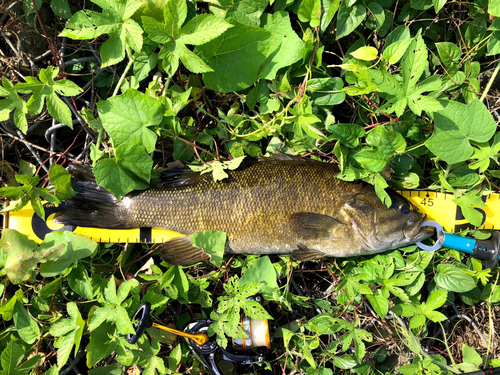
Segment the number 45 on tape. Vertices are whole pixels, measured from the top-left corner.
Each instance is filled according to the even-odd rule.
[[[451,194],[426,191],[402,191],[401,194],[428,216],[427,220],[439,222],[447,232],[454,233],[462,231],[466,229],[475,229],[476,227],[469,223],[465,218],[460,207],[454,202],[455,196]],[[488,194],[482,196],[482,201],[487,205],[484,207],[474,207],[482,216],[481,226],[477,229],[487,229],[489,230],[500,229],[500,194]]]

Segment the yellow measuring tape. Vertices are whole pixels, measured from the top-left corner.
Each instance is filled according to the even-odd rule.
[[[45,221],[37,216],[30,204],[19,211],[11,213],[5,213],[4,228],[14,229],[26,235],[40,244],[47,233],[58,230],[69,230],[88,237],[97,242],[105,242],[118,243],[122,242],[135,243],[162,243],[176,237],[184,236],[183,234],[159,228],[141,228],[122,230],[65,226],[52,221],[58,207],[45,202],[46,219]],[[464,217],[460,208],[453,202],[454,196],[450,194],[427,191],[402,191],[401,194],[427,215],[428,220],[440,223],[447,232],[453,233],[475,228]],[[492,230],[500,228],[500,195],[496,194],[483,195],[482,199],[487,206],[474,208],[483,215],[482,225],[478,228]]]

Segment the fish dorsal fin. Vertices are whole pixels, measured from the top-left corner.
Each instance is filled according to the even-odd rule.
[[[210,255],[204,252],[202,248],[193,246],[189,237],[176,237],[163,244],[160,249],[160,257],[164,260],[174,265],[185,266],[191,265],[203,261],[209,261]]]
[[[298,245],[298,249],[292,251],[292,257],[297,260],[302,261],[307,261],[311,260],[320,259],[326,256],[327,255],[323,252],[316,250],[310,249],[302,245]]]
[[[305,162],[309,161],[313,161],[313,160],[294,155],[290,155],[286,154],[285,153],[280,151],[276,151],[275,153],[259,157],[259,161],[303,161]]]
[[[334,231],[342,226],[346,225],[330,216],[307,212],[298,212],[291,215],[291,223],[293,231],[297,234],[299,238],[306,239],[314,239],[329,238]]]

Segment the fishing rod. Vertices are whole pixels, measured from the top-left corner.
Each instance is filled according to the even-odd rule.
[[[263,362],[263,356],[258,356],[234,354],[217,344],[216,339],[208,337],[207,332],[210,325],[217,321],[206,319],[191,323],[182,331],[150,321],[151,304],[145,301],[137,310],[132,320],[135,333],[126,335],[126,340],[131,344],[135,344],[146,329],[152,327],[177,335],[184,338],[194,356],[199,360],[208,371],[215,375],[222,375],[215,358],[219,357],[223,360],[238,364],[249,365]],[[275,327],[266,319],[253,319],[242,313],[240,324],[246,334],[247,338],[229,338],[233,350],[238,351],[242,350],[244,351],[253,350],[259,347],[265,347],[269,349],[271,346],[271,338]],[[258,296],[248,298],[260,303],[263,300]]]

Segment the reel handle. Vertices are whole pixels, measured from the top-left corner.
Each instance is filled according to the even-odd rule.
[[[151,308],[151,304],[148,302],[143,302],[139,307],[134,315],[132,319],[133,325],[136,334],[127,334],[126,337],[127,342],[131,344],[135,344],[143,333],[145,329],[150,327],[151,325],[149,321],[150,314]]]

